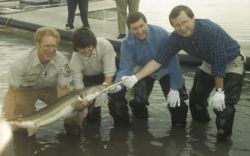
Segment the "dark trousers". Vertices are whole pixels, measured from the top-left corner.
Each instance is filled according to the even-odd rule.
[[[88,27],[89,27],[88,18],[88,0],[67,0],[68,12],[67,26],[73,27],[73,26],[75,15],[76,9],[78,4],[78,6],[80,11],[80,15],[83,25],[83,26]]]
[[[132,91],[132,92],[134,99],[129,102],[129,104],[133,113],[134,117],[139,118],[147,118],[148,116],[148,109],[147,107],[149,104],[148,100],[153,88],[155,80],[154,79],[150,77],[146,77],[138,82],[134,87]],[[116,122],[118,122],[127,121],[125,122],[126,124],[129,120],[125,118],[128,118],[127,107],[127,101],[125,98],[126,89],[124,88],[119,92],[115,94],[109,94],[110,98],[109,104],[110,110],[111,115],[113,116],[115,125],[119,125],[121,124]],[[181,102],[181,106],[179,107],[172,108],[168,107],[169,110],[171,114],[172,124],[175,125],[183,125],[183,127],[186,123],[186,119],[187,115],[188,107],[184,102],[184,100],[188,99],[188,95],[186,91],[186,88],[183,86],[184,87],[179,90],[180,94]],[[168,93],[170,89],[170,79],[169,75],[166,75],[162,78],[161,78],[159,82],[165,97],[167,97]],[[119,115],[119,119],[123,119],[121,121],[115,118]]]
[[[238,102],[239,101],[242,89],[244,75],[233,73],[227,73],[225,78],[224,79],[224,83],[225,103],[226,107],[223,111],[219,111],[215,110],[214,111],[216,115],[216,123],[217,129],[221,129],[225,131],[225,133],[231,134],[232,132],[232,128],[234,119],[235,111],[235,106]],[[199,69],[198,69],[195,74],[194,83],[190,93],[190,109],[193,120],[199,121],[203,121],[205,122],[210,120],[209,114],[207,108],[208,105],[207,100],[211,92],[215,86],[214,77],[211,76],[203,71]]]

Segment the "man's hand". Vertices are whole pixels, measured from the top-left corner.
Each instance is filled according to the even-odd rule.
[[[226,106],[225,105],[225,96],[224,91],[214,91],[214,90],[210,93],[210,97],[208,98],[208,102],[209,106],[212,106],[212,108],[217,110],[218,111],[223,111],[223,108],[224,110]]]
[[[130,76],[124,76],[123,75],[122,80],[124,80],[123,84],[128,88],[132,88],[138,81],[137,77],[134,75]]]
[[[180,105],[180,100],[179,91],[177,90],[170,89],[170,90],[167,97],[167,102],[171,108],[172,106],[174,109],[177,105],[178,108]]]
[[[63,85],[61,86],[57,86],[57,96],[60,97],[61,97],[69,93],[69,89],[67,85]]]
[[[81,100],[80,96],[78,101],[76,101],[75,106],[75,110],[80,111],[84,110],[86,108],[90,105],[92,101],[89,102],[86,98],[82,99]]]

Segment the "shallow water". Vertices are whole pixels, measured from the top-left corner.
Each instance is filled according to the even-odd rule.
[[[35,137],[29,138],[24,135],[20,135],[16,134],[3,154],[5,156],[52,156],[56,155],[65,156],[78,156],[82,155],[91,156],[168,156],[233,156],[237,155],[242,156],[250,156],[250,104],[250,74],[247,74],[244,80],[244,84],[241,99],[236,108],[236,112],[233,133],[230,141],[223,143],[216,143],[216,127],[214,122],[215,116],[211,109],[209,109],[212,120],[208,123],[204,124],[193,122],[189,112],[188,114],[187,125],[185,129],[172,128],[171,125],[170,115],[167,109],[166,103],[158,83],[156,83],[153,91],[150,97],[149,116],[148,120],[135,120],[131,113],[131,125],[127,128],[114,129],[112,119],[109,114],[107,105],[102,106],[102,120],[100,124],[94,123],[84,123],[82,137],[70,137],[66,135],[63,126],[63,122],[59,121],[54,124],[41,128]],[[142,0],[140,10],[144,12],[149,20],[153,23],[164,27],[169,30],[173,29],[168,24],[167,16],[171,8],[178,4],[187,4],[193,8],[197,16],[203,18],[209,18],[219,23],[242,44],[246,51],[250,53],[250,49],[249,45],[250,39],[250,17],[250,0],[241,0],[240,3],[235,0],[211,0],[207,1],[189,0],[177,0],[173,1],[157,0],[157,2],[149,0]],[[33,44],[32,38],[26,32],[10,33],[0,28],[0,67],[1,71],[0,76],[0,109],[2,106],[3,100],[3,96],[7,88],[5,79],[9,66],[19,54],[29,49]],[[189,67],[183,64],[183,71],[188,91],[192,86],[195,67]],[[70,51],[71,47],[69,43],[65,42],[60,46],[60,50],[66,51]]]
[[[74,155],[85,155],[90,156],[95,155],[110,156],[127,155],[125,156],[155,155],[159,156],[168,155],[198,156],[200,155],[231,156],[235,155],[246,156],[250,155],[250,137],[248,134],[250,130],[250,108],[249,104],[250,98],[250,79],[248,74],[244,81],[244,86],[241,99],[237,107],[233,132],[231,141],[221,144],[216,143],[216,130],[214,121],[215,117],[211,109],[210,114],[212,119],[209,123],[205,124],[198,123],[191,120],[190,114],[188,114],[187,125],[185,129],[172,128],[170,117],[165,101],[158,83],[156,83],[152,94],[150,98],[149,115],[148,121],[140,120],[134,120],[131,114],[131,125],[127,128],[114,129],[112,119],[109,114],[107,105],[102,106],[102,120],[100,124],[94,123],[84,123],[82,136],[77,138],[67,136],[64,131],[62,121],[59,121],[52,125],[47,126],[40,129],[35,137],[29,138],[24,135],[20,135],[16,134],[5,151],[3,155],[10,156],[21,156],[38,155],[45,156],[59,155],[63,156]],[[14,39],[10,34],[3,31],[0,37],[0,66],[1,70],[0,79],[1,84],[0,88],[1,92],[1,98],[0,105],[2,105],[2,97],[7,87],[4,79],[6,75],[9,66],[19,54],[29,49],[32,44],[32,38],[21,35],[16,35]],[[187,88],[190,89],[193,79],[195,67],[191,67],[183,66],[184,75],[186,80]],[[65,46],[60,49],[66,49],[70,46]]]

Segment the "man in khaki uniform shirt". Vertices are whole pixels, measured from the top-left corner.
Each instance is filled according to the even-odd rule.
[[[5,97],[4,102],[4,112],[5,118],[10,119],[16,117],[23,116],[27,116],[36,111],[34,104],[38,99],[43,101],[48,104],[52,104],[57,98],[62,96],[68,93],[69,91],[68,85],[70,81],[69,74],[69,68],[67,62],[68,62],[65,56],[57,50],[58,44],[60,40],[59,33],[53,28],[46,27],[42,27],[37,30],[35,34],[35,48],[19,57],[11,66],[8,73],[7,80],[9,84],[9,88]]]

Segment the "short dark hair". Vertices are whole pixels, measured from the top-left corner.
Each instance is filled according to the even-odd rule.
[[[73,42],[73,50],[77,52],[78,52],[78,49],[87,48],[85,47],[93,46],[95,49],[97,42],[95,34],[88,28],[83,28],[85,27],[78,29],[74,32],[73,37],[72,44]]]
[[[172,22],[171,19],[175,19],[178,15],[179,17],[179,15],[181,11],[185,11],[188,17],[193,18],[194,16],[194,14],[192,10],[188,7],[184,5],[179,5],[175,7],[174,7],[170,13],[169,16],[169,21],[172,26]]]
[[[144,14],[140,12],[136,12],[129,14],[129,16],[127,18],[127,26],[130,30],[130,24],[132,24],[136,22],[141,19],[146,23],[147,23],[147,22],[146,18]]]

